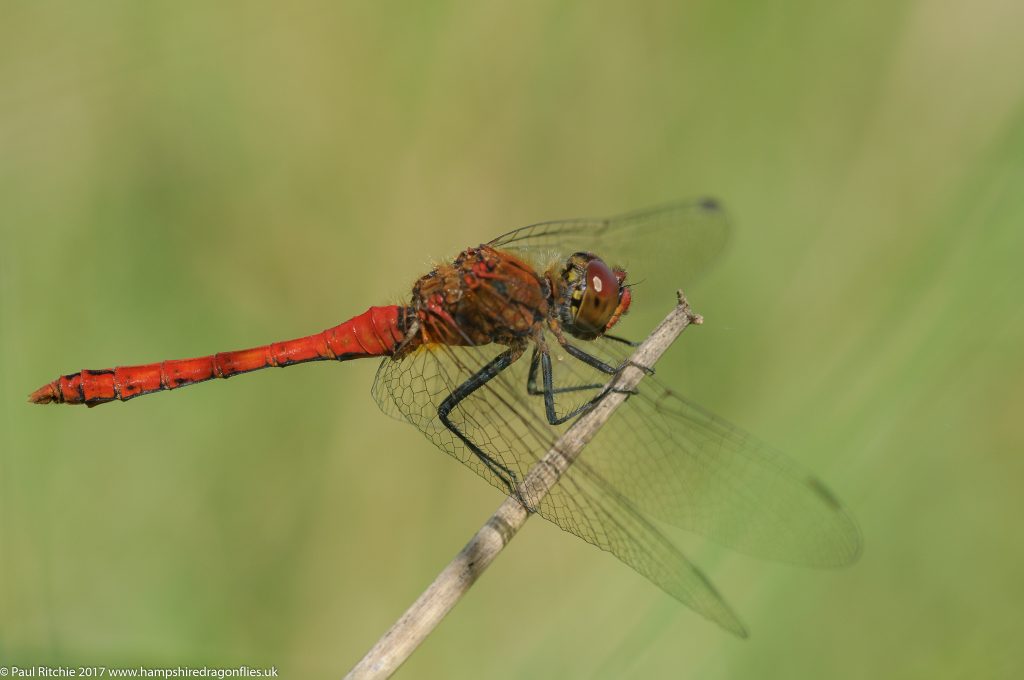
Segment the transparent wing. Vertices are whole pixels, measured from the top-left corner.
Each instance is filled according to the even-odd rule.
[[[535,505],[539,515],[603,550],[607,550],[687,606],[740,636],[747,635],[741,623],[705,576],[617,491],[614,483],[588,464],[586,451],[546,496]],[[384,361],[379,368],[372,393],[384,410],[399,410],[435,444],[505,493],[506,485],[473,455],[437,418],[437,408],[453,389],[493,358],[503,347],[423,348],[401,361]],[[527,356],[471,395],[452,412],[452,421],[463,433],[521,479],[567,426],[551,427],[544,418],[541,398],[528,398],[525,385],[530,361]]]
[[[585,452],[588,465],[603,477],[614,481],[616,489],[644,514],[677,527],[700,534],[746,554],[782,562],[819,567],[841,566],[855,562],[863,546],[860,531],[852,516],[824,484],[785,455],[736,426],[662,385],[655,376],[643,379],[638,391],[596,435]],[[579,384],[593,376],[593,370],[581,362],[564,361],[554,364],[555,384]],[[588,344],[584,347],[610,364],[621,364],[632,349],[604,340]]]
[[[644,471],[632,478],[661,479],[661,484],[636,488],[629,494],[643,511],[681,528],[695,531],[748,554],[779,561],[819,567],[845,566],[859,559],[862,543],[859,529],[849,512],[822,482],[779,452],[739,428],[652,380],[623,418],[604,433],[608,442],[597,451],[605,451],[623,446],[637,447],[656,455],[643,458]]]
[[[825,486],[778,452],[648,377],[608,422],[548,496],[535,505],[540,515],[591,543],[611,553],[688,606],[733,632],[744,634],[740,622],[703,575],[660,532],[649,518],[702,534],[744,552],[781,561],[818,566],[839,566],[856,560],[862,547],[859,529],[847,511]],[[500,346],[422,348],[401,361],[383,361],[372,392],[384,411],[401,414],[436,444],[503,492],[506,485],[437,419],[437,407],[453,390],[505,349]],[[550,426],[544,414],[543,396],[528,393],[529,353],[462,402],[451,415],[454,425],[499,463],[522,479],[568,425]],[[591,386],[608,378],[575,359],[558,355],[553,362],[555,389],[571,388],[557,395],[556,412],[566,412],[599,392]],[[605,340],[584,345],[607,362],[620,362],[630,348]]]
[[[673,290],[690,285],[703,274],[724,250],[729,240],[729,221],[724,211],[714,199],[704,198],[695,200],[678,202],[605,219],[587,218],[545,222],[513,230],[491,241],[489,245],[500,249],[513,251],[536,263],[547,264],[577,252],[592,252],[613,265],[625,268],[629,274],[629,281],[649,285],[655,290]]]
[[[497,488],[506,491],[505,483],[486,466],[438,419],[438,407],[453,391],[505,348],[493,344],[468,348],[452,348],[444,346],[421,347],[401,360],[384,359],[378,369],[372,390],[373,397],[383,411],[389,415],[396,414],[419,429],[432,443],[464,464]],[[518,422],[514,417],[515,409],[504,408],[496,394],[477,400],[476,408],[468,408],[468,399],[450,415],[452,422],[476,441],[498,462],[519,475],[530,466],[528,461],[517,462],[516,457],[507,446],[496,446],[502,439],[498,428],[510,428]],[[486,387],[476,393],[481,397]]]

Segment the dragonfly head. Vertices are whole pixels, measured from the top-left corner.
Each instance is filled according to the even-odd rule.
[[[568,259],[561,273],[563,294],[560,316],[563,327],[572,335],[582,340],[593,340],[611,329],[628,309],[631,301],[630,289],[625,283],[626,271],[617,267],[611,267],[592,253],[577,252]]]

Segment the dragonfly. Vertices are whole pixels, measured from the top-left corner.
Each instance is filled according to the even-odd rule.
[[[607,396],[609,380],[624,366],[635,343],[616,334],[626,313],[662,300],[659,295],[703,274],[729,241],[729,219],[717,201],[703,197],[602,219],[575,219],[545,222],[513,230],[438,265],[415,282],[408,304],[377,306],[317,334],[239,351],[63,375],[30,394],[30,402],[98,405],[271,367],[284,367],[311,361],[382,357],[371,392],[383,412],[416,427],[435,445],[504,493],[513,493],[531,511],[621,560],[673,597],[730,632],[746,638],[746,627],[704,573],[665,535],[665,525],[704,536],[746,554],[815,568],[851,565],[861,553],[862,536],[852,515],[825,484],[780,452],[648,375],[544,497],[523,497],[519,483],[568,426]]]

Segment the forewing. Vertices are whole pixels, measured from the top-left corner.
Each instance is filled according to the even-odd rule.
[[[641,512],[666,523],[701,534],[747,554],[778,561],[815,566],[839,566],[854,562],[860,554],[862,541],[859,529],[849,512],[824,484],[788,457],[731,423],[661,385],[655,377],[646,377],[636,393],[597,434],[584,454],[594,473],[606,479]],[[564,362],[556,366],[555,383],[585,381],[593,369],[579,362]],[[585,346],[612,363],[630,350],[605,340]]]
[[[639,393],[617,421],[597,435],[601,441],[589,463],[615,471],[623,465],[613,458],[626,449],[641,452],[630,458],[630,469],[621,480],[632,487],[627,494],[643,512],[679,527],[700,533],[743,552],[773,560],[816,566],[843,566],[858,559],[862,544],[860,532],[852,516],[824,484],[786,456],[736,426],[651,380],[642,385]]]
[[[542,517],[596,546],[611,553],[695,611],[739,635],[746,635],[741,623],[707,579],[654,526],[640,516],[628,498],[618,492],[612,481],[588,463],[587,449],[544,499],[527,499]],[[419,350],[399,361],[385,361],[380,367],[372,393],[385,410],[398,411],[438,446],[502,491],[508,491],[503,482],[439,421],[436,409],[457,386],[496,356],[501,347],[443,347]],[[529,354],[461,402],[451,415],[452,422],[468,437],[521,480],[547,450],[567,426],[551,426],[544,417],[542,396],[528,396],[526,388]]]
[[[725,212],[714,199],[704,198],[695,200],[678,202],[609,218],[583,218],[540,223],[511,231],[491,241],[489,245],[501,249],[514,251],[535,262],[544,263],[564,258],[576,252],[591,252],[613,265],[624,267],[629,275],[628,281],[639,282],[655,291],[671,291],[691,284],[700,277],[725,249],[729,238],[729,223]]]

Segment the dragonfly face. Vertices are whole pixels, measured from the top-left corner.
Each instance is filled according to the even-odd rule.
[[[610,330],[627,311],[631,301],[631,293],[625,282],[627,272],[619,267],[611,267],[598,257],[590,253],[577,252],[568,259],[560,275],[561,301],[557,306],[559,318],[564,328],[574,337],[584,340],[593,340]]]

